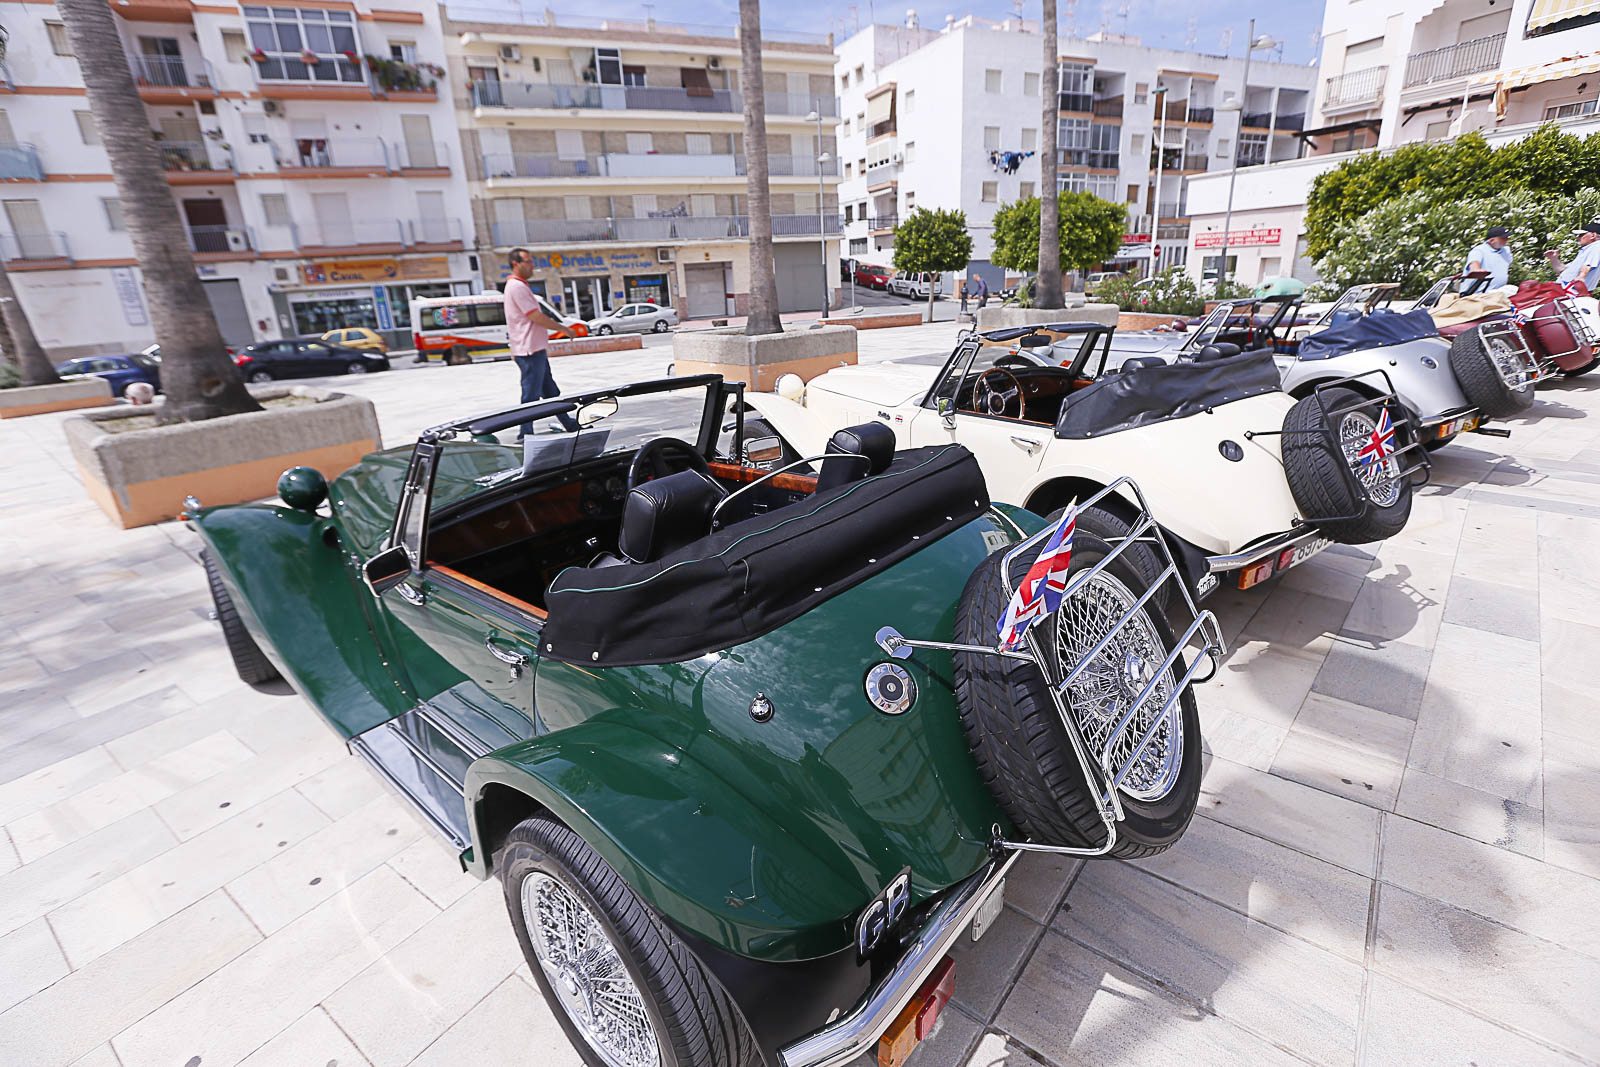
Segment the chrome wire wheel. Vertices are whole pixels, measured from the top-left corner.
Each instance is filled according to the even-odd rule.
[[[600,922],[579,897],[553,876],[536,870],[525,877],[519,890],[523,918],[539,965],[571,1023],[607,1067],[657,1067],[661,1061],[658,1043],[642,996]]]
[[[1381,507],[1393,506],[1399,499],[1403,489],[1399,456],[1393,453],[1381,460],[1370,462],[1364,460],[1360,452],[1371,443],[1377,428],[1375,421],[1363,411],[1352,411],[1345,414],[1340,420],[1340,445],[1345,458],[1371,501]]]
[[[1504,336],[1495,333],[1483,332],[1480,336],[1494,366],[1507,387],[1513,390],[1520,390],[1533,379],[1533,369],[1523,357],[1521,346]]]
[[[1162,665],[1168,652],[1145,606],[1122,626],[1076,678],[1065,694],[1068,707],[1092,754],[1099,757],[1117,726]],[[1104,569],[1070,597],[1054,618],[1054,647],[1062,678],[1110,633],[1122,617],[1132,611],[1139,596]],[[1175,702],[1174,712],[1161,723],[1119,787],[1123,794],[1137,801],[1155,802],[1169,795],[1182,767],[1183,731],[1181,716]],[[1176,681],[1170,668],[1161,674],[1149,695],[1110,750],[1104,765],[1114,774],[1130,759],[1141,737],[1174,693]]]

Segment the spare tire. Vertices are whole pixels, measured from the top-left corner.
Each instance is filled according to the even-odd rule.
[[[1106,829],[1098,814],[1096,790],[1086,780],[1042,672],[1033,662],[984,654],[954,654],[955,691],[963,728],[983,779],[1003,811],[1030,841],[1077,847],[1099,847],[1105,843]],[[1171,716],[1147,747],[1120,789],[1124,817],[1109,855],[1134,859],[1160,853],[1179,839],[1193,816],[1200,787],[1200,729],[1193,693],[1186,688]],[[1072,686],[1065,700],[1093,760],[1118,720],[1175,645],[1174,635],[1160,612],[1147,601]],[[1031,629],[1059,676],[1095,645],[1149,586],[1126,552],[1110,563],[1058,612]],[[970,577],[957,608],[955,641],[991,647],[1010,595],[1000,573],[1006,549],[990,555]],[[1107,557],[1112,547],[1098,531],[1119,530],[1124,537],[1130,528],[1115,516],[1093,507],[1080,512],[1069,574],[1075,575]],[[1127,754],[1187,667],[1180,655],[1115,749]],[[1034,557],[1026,552],[1012,563],[1012,581],[1021,581]]]
[[[1453,373],[1467,399],[1488,418],[1504,418],[1518,413],[1530,407],[1534,398],[1534,386],[1532,380],[1523,380],[1526,369],[1519,356],[1506,352],[1504,346],[1490,346],[1483,337],[1483,329],[1494,324],[1483,324],[1457,335],[1451,342],[1449,361]],[[1507,384],[1507,379],[1521,381],[1516,387]],[[1497,363],[1503,363],[1504,367],[1497,369]]]
[[[1409,518],[1413,489],[1410,477],[1400,474],[1411,454],[1392,456],[1372,464],[1363,464],[1358,455],[1376,429],[1383,405],[1343,386],[1322,389],[1320,407],[1316,395],[1300,399],[1285,417],[1281,447],[1286,479],[1303,518],[1332,540],[1347,544],[1364,544],[1385,539],[1401,532]],[[1413,418],[1395,403],[1390,414],[1395,424],[1394,444],[1397,449],[1416,441]],[[1337,443],[1323,431],[1322,412],[1352,408],[1338,416]]]

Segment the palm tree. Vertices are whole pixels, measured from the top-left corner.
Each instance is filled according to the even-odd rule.
[[[1059,212],[1057,166],[1059,96],[1060,85],[1057,31],[1057,0],[1042,0],[1043,69],[1041,83],[1042,105],[1040,237],[1039,242],[1038,272],[1033,284],[1032,301],[1036,308],[1057,309],[1063,307],[1063,291],[1060,262]]]
[[[750,288],[746,335],[779,333],[783,330],[779,317],[771,223],[760,26],[759,0],[740,0],[741,89],[743,98],[744,144],[747,167],[747,208],[749,224],[749,262]]]
[[[9,276],[0,259],[0,324],[6,329],[6,335],[2,340],[5,357],[16,365],[21,375],[21,384],[25,386],[52,384],[61,381],[37,340],[25,311],[17,300]]]
[[[109,157],[126,223],[143,276],[154,332],[162,353],[162,386],[168,398],[159,413],[163,422],[192,421],[259,409],[227,355],[216,319],[196,271],[184,226],[167,181],[145,109],[137,91],[110,6],[103,0],[58,0],[57,7],[80,65],[96,127]]]

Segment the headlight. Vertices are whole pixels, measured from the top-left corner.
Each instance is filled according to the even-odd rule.
[[[791,401],[799,402],[805,394],[805,383],[800,376],[791,372],[780,375],[775,384],[775,391],[778,396]]]

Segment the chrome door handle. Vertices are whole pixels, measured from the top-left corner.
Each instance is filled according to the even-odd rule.
[[[510,667],[513,678],[518,677],[527,664],[527,656],[519,652],[505,650],[496,645],[493,636],[485,638],[485,648],[493,657]]]
[[[411,604],[418,606],[423,605],[427,599],[426,592],[402,581],[395,587],[400,595]]]
[[[1013,435],[1010,440],[1020,448],[1024,449],[1030,456],[1038,452],[1042,446],[1041,443],[1035,440]]]

